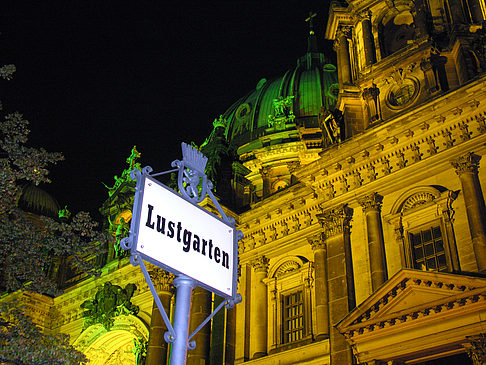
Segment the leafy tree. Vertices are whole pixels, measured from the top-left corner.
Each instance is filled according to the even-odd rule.
[[[48,152],[44,149],[27,146],[29,132],[28,123],[19,112],[7,114],[0,123],[0,289],[10,292],[23,290],[50,295],[56,295],[60,293],[55,280],[48,275],[49,269],[59,257],[69,257],[71,263],[76,269],[86,273],[96,273],[96,267],[87,258],[100,254],[105,235],[95,230],[97,223],[92,220],[88,213],[80,212],[69,221],[62,221],[42,216],[35,219],[18,207],[18,201],[22,191],[21,184],[28,182],[38,184],[51,182],[48,177],[48,167],[63,159],[62,153]],[[19,308],[3,305],[0,308],[0,363],[25,364],[53,364],[57,363],[78,364],[84,360],[83,355],[72,348],[65,336],[52,336],[43,334]],[[0,67],[0,77],[7,80],[11,79],[16,67],[12,65]]]
[[[0,306],[0,364],[10,364],[21,365],[34,364],[38,365],[45,364],[61,364],[72,365],[86,363],[86,356],[73,348],[69,343],[69,336],[60,334],[56,335],[48,335],[41,332],[37,326],[33,324],[30,318],[19,308],[10,304],[1,303]]]

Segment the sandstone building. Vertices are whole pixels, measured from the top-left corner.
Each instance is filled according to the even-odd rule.
[[[216,191],[246,237],[239,244],[239,289],[244,302],[220,314],[196,337],[197,349],[189,351],[188,364],[482,364],[486,362],[486,209],[482,191],[486,186],[486,168],[482,157],[486,152],[486,8],[484,0],[438,0],[394,1],[349,0],[344,4],[331,4],[325,38],[334,42],[337,59],[337,69],[317,48],[312,26],[307,53],[282,77],[258,82],[257,87],[223,113],[201,150],[212,160],[210,176],[215,182]],[[71,276],[65,295],[55,298],[28,296],[35,319],[49,331],[67,333],[95,364],[134,364],[136,348],[148,342],[146,364],[159,364],[167,362],[170,353],[162,338],[163,324],[140,270],[131,266],[126,258],[116,258],[107,262],[100,278],[77,281]],[[128,183],[117,187],[102,209],[116,227],[122,226],[121,213],[128,221],[131,189]],[[221,300],[201,289],[194,290],[191,327],[195,328]],[[171,274],[152,269],[161,300],[168,309],[174,304]],[[98,321],[101,312],[110,318],[106,324]]]

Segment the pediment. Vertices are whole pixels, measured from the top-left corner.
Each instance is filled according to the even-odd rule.
[[[338,324],[338,328],[342,333],[357,330],[361,332],[363,328],[385,327],[387,323],[404,322],[408,320],[427,315],[431,312],[435,313],[476,302],[484,297],[486,290],[486,278],[446,273],[404,269],[399,272],[386,282],[374,293],[350,313]]]

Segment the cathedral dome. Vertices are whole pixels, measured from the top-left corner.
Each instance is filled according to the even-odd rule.
[[[22,189],[22,193],[19,200],[18,205],[19,207],[28,212],[48,216],[53,218],[57,218],[60,208],[59,204],[55,198],[48,193],[42,189],[33,184],[25,184]]]
[[[326,110],[332,110],[337,100],[338,86],[336,67],[328,63],[323,54],[318,52],[308,52],[305,56],[301,57],[294,68],[289,70],[282,76],[270,80],[262,79],[253,90],[236,102],[222,114],[222,119],[225,123],[225,136],[229,143],[238,149],[238,155],[269,145],[297,141],[302,138],[301,129],[319,129],[319,114]]]
[[[294,170],[319,158],[319,152],[328,146],[341,141],[344,134],[340,120],[341,114],[335,107],[339,90],[336,67],[328,62],[323,53],[317,50],[315,35],[311,27],[307,53],[297,61],[296,65],[279,77],[259,80],[256,87],[229,107],[213,124],[214,128],[211,134],[201,146],[201,151],[209,158],[205,173],[215,185],[215,191],[226,205],[234,207],[247,207],[252,203],[264,198],[295,183]]]

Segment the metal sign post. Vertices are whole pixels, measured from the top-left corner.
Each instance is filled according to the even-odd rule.
[[[188,349],[195,349],[196,343],[190,339],[224,306],[230,308],[241,301],[241,296],[237,292],[238,241],[244,236],[234,228],[235,222],[232,217],[227,217],[211,190],[212,184],[204,173],[207,159],[200,151],[182,142],[183,161],[176,160],[171,165],[177,169],[151,175],[152,169],[148,166],[139,171],[135,170],[131,172],[131,177],[137,181],[131,226],[129,237],[123,239],[120,246],[125,250],[131,250],[130,262],[141,269],[168,330],[164,335],[165,342],[172,343],[171,365],[185,365]],[[173,327],[170,322],[156,291],[145,265],[144,260],[178,276],[173,282],[176,289],[176,302]],[[188,337],[192,289],[198,285],[226,298],[200,326]],[[154,177],[177,171],[179,194],[157,181]],[[208,195],[219,212],[221,218],[198,206]]]

